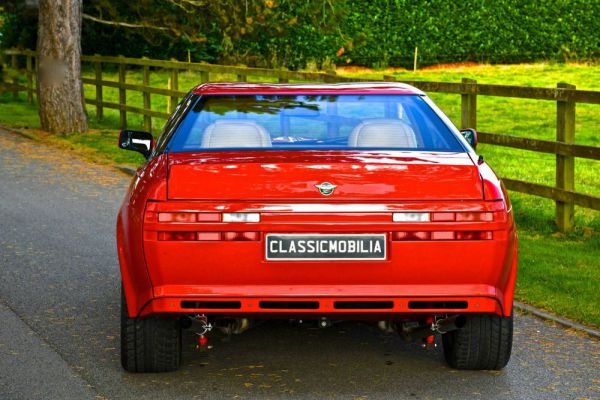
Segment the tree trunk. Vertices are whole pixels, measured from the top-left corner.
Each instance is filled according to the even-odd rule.
[[[83,88],[81,80],[81,38],[82,0],[39,0],[38,40],[37,44],[38,60],[37,64],[39,113],[42,128],[52,133],[62,134],[78,132],[83,132],[87,130],[87,120],[83,97]]]

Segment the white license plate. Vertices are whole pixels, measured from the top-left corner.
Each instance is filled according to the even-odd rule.
[[[386,260],[386,234],[266,234],[266,260],[295,260],[299,261],[310,260]]]

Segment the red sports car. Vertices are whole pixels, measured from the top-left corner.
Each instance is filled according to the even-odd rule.
[[[117,218],[117,243],[123,285],[121,343],[122,367],[131,372],[173,371],[181,363],[182,329],[193,329],[200,345],[205,344],[213,327],[228,333],[240,333],[258,319],[281,318],[316,322],[320,327],[345,319],[372,321],[388,331],[395,330],[404,338],[432,344],[440,334],[445,357],[451,367],[462,369],[502,369],[510,358],[513,329],[512,305],[517,265],[517,238],[511,205],[501,182],[475,150],[477,139],[475,130],[459,131],[421,90],[399,83],[289,84],[210,83],[197,86],[181,101],[156,142],[149,133],[125,130],[120,134],[119,147],[142,153],[148,160],[136,173]]]

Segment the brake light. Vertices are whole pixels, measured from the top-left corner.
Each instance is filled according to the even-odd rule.
[[[196,222],[197,218],[196,213],[184,212],[159,212],[158,215],[158,222],[178,222],[185,223]]]
[[[437,222],[450,222],[454,221],[461,222],[490,222],[494,220],[494,212],[437,212],[432,214],[432,221]]]
[[[158,240],[161,241],[256,241],[260,240],[260,232],[195,232],[181,231],[160,231],[158,234]]]
[[[453,212],[438,212],[432,214],[432,220],[435,222],[440,222],[455,221],[455,213]]]
[[[491,212],[456,212],[456,221],[459,222],[465,221],[482,222],[489,222],[494,220],[494,214]]]
[[[223,236],[223,240],[230,241],[255,241],[259,240],[259,233],[257,232],[224,232]]]
[[[459,231],[457,232],[456,233],[456,240],[490,240],[494,237],[491,231]]]
[[[198,223],[199,222],[219,222],[221,221],[221,217],[220,213],[197,213],[196,215]]]
[[[194,232],[166,231],[168,232],[158,232],[158,241],[192,241],[196,240],[196,233]]]
[[[432,232],[431,239],[434,240],[450,240],[454,239],[455,235],[455,231],[435,231],[437,232]]]
[[[202,241],[216,241],[221,240],[221,232],[197,232],[197,240]]]
[[[159,212],[158,215],[158,222],[183,223],[206,222],[221,222],[221,213],[206,213],[184,212]]]
[[[393,232],[392,238],[396,241],[408,241],[427,240],[431,240],[431,232],[409,231],[405,232]]]
[[[392,240],[397,241],[418,241],[441,240],[489,240],[493,239],[493,235],[492,231],[434,231],[430,232],[426,231],[405,231],[401,232],[392,232]]]

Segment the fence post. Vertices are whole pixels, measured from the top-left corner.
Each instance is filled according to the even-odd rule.
[[[13,91],[13,98],[14,100],[18,100],[19,90],[17,86],[18,84],[18,69],[17,54],[12,54],[11,59],[11,65],[13,76],[12,82],[14,86]]]
[[[126,66],[122,59],[119,64],[119,95],[120,117],[120,125],[121,129],[125,129],[127,125],[127,113],[125,108],[126,104],[126,90],[124,86],[126,82]]]
[[[557,107],[557,117],[556,140],[559,142],[570,143],[574,143],[575,135],[575,119],[576,103],[563,96],[558,96]],[[574,179],[575,161],[574,157],[556,154],[556,187],[563,190],[574,191]],[[556,220],[557,226],[560,232],[568,232],[572,230],[574,226],[574,204],[560,201],[556,201]],[[557,89],[576,89],[576,86],[565,83],[557,83]]]
[[[5,91],[5,56],[4,51],[0,51],[0,95],[2,95]]]
[[[102,65],[100,61],[95,61],[95,83],[96,105],[96,116],[98,120],[103,119],[103,97],[102,74]],[[95,56],[100,57],[99,54]]]
[[[173,70],[172,68],[171,85],[171,90],[176,91],[178,91],[178,78],[179,70],[175,68]],[[172,112],[174,110],[178,103],[178,98],[176,95],[172,95],[171,98],[171,110],[168,112]]]
[[[33,85],[33,57],[29,55],[26,58],[27,83],[28,90],[27,91],[27,100],[29,104],[33,104],[33,94],[34,90]]]
[[[461,129],[469,128],[476,129],[477,100],[477,84],[476,80],[466,78],[462,78],[462,84],[463,86],[461,96]]]
[[[151,93],[144,91],[143,94],[143,99],[144,107],[143,107],[145,111],[151,111]],[[145,65],[143,67],[143,85],[147,87],[150,86],[150,70],[149,66]],[[152,132],[152,120],[150,115],[144,114],[144,130],[148,132]]]

